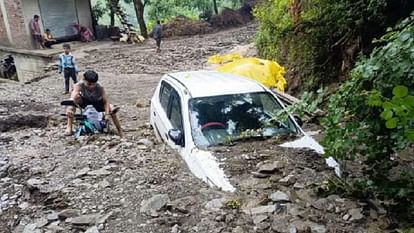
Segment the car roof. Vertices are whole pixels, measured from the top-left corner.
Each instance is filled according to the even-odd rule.
[[[186,88],[190,93],[193,98],[202,97],[212,96],[245,93],[262,92],[266,90],[259,84],[255,81],[236,75],[223,73],[215,71],[189,71],[187,72],[180,72],[167,74],[174,79]]]

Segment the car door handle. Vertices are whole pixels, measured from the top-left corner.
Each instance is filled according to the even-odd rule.
[[[156,112],[154,110],[153,115],[156,116]]]

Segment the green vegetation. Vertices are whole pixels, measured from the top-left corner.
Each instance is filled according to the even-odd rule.
[[[180,1],[174,0],[149,0],[151,1],[146,1],[144,18],[150,29],[154,25],[158,19],[165,23],[178,16],[185,16],[192,19],[199,19],[201,15],[212,14],[213,10],[213,0],[184,0]],[[107,3],[110,0],[92,0],[93,12],[99,24],[106,25],[110,25],[110,9]],[[135,9],[132,0],[120,0],[120,4],[123,9],[125,9],[130,18],[131,23],[137,26],[138,24],[136,17]],[[217,3],[219,11],[225,8],[236,8],[240,7],[240,0],[217,0]],[[115,24],[119,26],[119,21],[116,19]]]
[[[391,30],[377,42],[385,44],[375,49],[369,57],[362,57],[353,70],[351,79],[342,86],[336,94],[331,97],[328,109],[328,115],[322,122],[327,129],[324,145],[327,149],[327,155],[331,155],[343,160],[360,160],[366,164],[365,178],[358,181],[361,188],[368,188],[376,194],[387,197],[397,198],[414,206],[414,174],[402,166],[401,176],[397,178],[391,177],[389,171],[398,164],[396,158],[400,152],[413,145],[414,139],[414,30],[414,14],[397,26],[395,30]]]
[[[260,28],[256,38],[256,42],[260,55],[265,58],[277,60],[287,68],[288,87],[290,91],[307,93],[318,89],[322,86],[329,86],[328,93],[335,93],[330,96],[326,116],[321,122],[326,129],[326,135],[323,142],[328,156],[333,156],[341,161],[345,175],[343,179],[333,180],[324,185],[325,191],[366,198],[392,199],[394,204],[387,207],[399,213],[408,221],[414,217],[414,173],[412,169],[414,134],[414,15],[414,2],[406,0],[265,0],[256,8],[254,13],[260,23]],[[359,164],[360,170],[351,170],[350,164]]]
[[[367,55],[372,49],[372,39],[379,37],[384,33],[387,27],[392,26],[400,19],[408,16],[414,8],[414,2],[407,0],[297,0],[264,0],[255,10],[255,15],[260,23],[260,29],[256,40],[260,55],[265,58],[277,60],[287,67],[289,79],[294,78],[298,84],[294,86],[288,85],[291,90],[295,90],[300,84],[301,90],[316,90],[322,85],[330,85],[346,78],[355,61],[355,59],[360,51]]]

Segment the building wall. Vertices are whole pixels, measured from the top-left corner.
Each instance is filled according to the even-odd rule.
[[[4,8],[4,2],[1,0],[0,1],[0,44],[3,45],[8,46],[10,43],[9,39],[7,33],[8,35],[7,29],[5,23],[5,19],[6,21],[4,14],[3,16],[3,12],[6,13],[5,9]]]
[[[18,48],[28,48],[28,49],[32,47],[32,43],[29,35],[27,34],[23,12],[22,0],[3,0],[5,5],[9,25],[14,46]]]
[[[42,33],[43,31],[43,27],[42,18],[40,12],[38,0],[23,0],[23,5],[22,9],[23,11],[24,21],[25,31],[27,39],[30,43],[30,48],[34,48],[34,44],[33,40],[31,36],[30,27],[30,22],[33,18],[34,15],[38,15],[40,16],[39,23]]]
[[[76,0],[75,5],[76,3],[78,17],[80,25],[85,26],[93,30],[92,20],[91,13],[90,4],[89,0]]]

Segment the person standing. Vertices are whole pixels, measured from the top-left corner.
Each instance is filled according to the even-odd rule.
[[[71,53],[71,49],[69,44],[65,44],[63,45],[64,53],[60,54],[59,57],[59,73],[64,73],[65,85],[65,90],[64,94],[68,94],[69,92],[70,79],[71,77],[75,85],[77,82],[77,74],[79,71],[78,67],[77,67],[75,58]]]
[[[153,32],[153,36],[156,42],[157,49],[157,53],[158,53],[162,50],[160,49],[162,34],[162,26],[159,19],[158,21],[157,19],[157,24],[154,28]]]
[[[35,44],[35,47],[36,49],[40,47],[40,48],[44,48],[43,41],[41,33],[41,30],[39,25],[39,21],[40,17],[38,15],[34,15],[33,19],[30,22],[30,28],[31,34]]]

